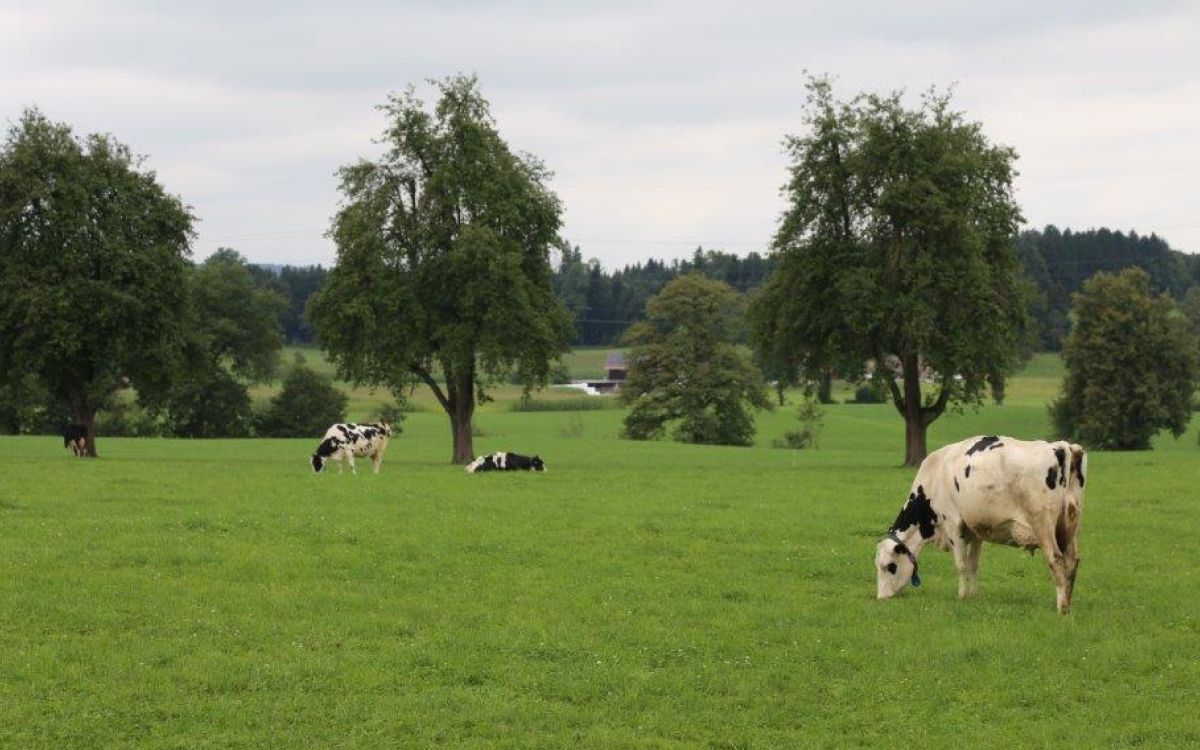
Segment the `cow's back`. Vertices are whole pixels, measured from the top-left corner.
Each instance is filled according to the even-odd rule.
[[[1039,518],[1063,519],[1063,535],[1076,534],[1082,509],[1082,493],[1086,475],[1086,458],[1081,447],[1065,442],[1025,441],[1003,436],[977,436],[939,449],[936,464],[938,492],[946,498],[932,498],[935,508],[949,509],[948,516],[965,524],[973,533],[995,542],[1031,547],[1038,543],[1034,532]]]

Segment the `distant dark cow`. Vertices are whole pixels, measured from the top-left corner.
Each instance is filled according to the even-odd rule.
[[[907,500],[885,538],[878,543],[876,551],[877,596],[882,599],[894,596],[907,584],[920,585],[916,561],[925,543],[931,541],[941,548],[953,551],[959,578],[958,597],[963,598],[977,593],[980,556],[984,541],[1043,551],[1057,588],[1057,608],[1063,613],[1069,609],[1079,561],[1078,539],[1087,477],[1087,458],[1083,447],[1067,442],[1022,441],[1007,437],[977,436],[942,448],[928,455],[920,466]]]
[[[71,455],[78,457],[86,456],[87,450],[87,428],[81,424],[69,424],[64,431],[64,447],[68,450]]]
[[[466,466],[467,473],[475,473],[487,471],[510,471],[523,470],[544,472],[546,469],[544,461],[537,455],[531,457],[507,452],[497,452],[476,459]]]
[[[311,457],[311,465],[315,473],[320,473],[328,461],[333,460],[337,461],[339,474],[342,473],[343,463],[348,463],[352,473],[356,473],[355,464],[355,457],[368,457],[372,459],[374,473],[379,473],[383,455],[392,432],[389,424],[385,422],[375,424],[361,424],[341,423],[331,426],[325,434],[321,443]]]

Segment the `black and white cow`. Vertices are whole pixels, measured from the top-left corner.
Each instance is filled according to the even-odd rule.
[[[886,537],[878,543],[875,558],[878,599],[891,598],[909,583],[919,586],[918,557],[924,544],[931,540],[943,549],[953,551],[959,578],[958,595],[960,599],[978,593],[978,568],[984,541],[1043,551],[1056,585],[1058,610],[1065,613],[1069,609],[1079,561],[1077,541],[1087,474],[1087,458],[1083,447],[1067,442],[1022,441],[1007,437],[977,436],[942,448],[928,455],[919,469],[909,496]]]
[[[531,457],[507,452],[498,452],[477,458],[465,467],[468,474],[488,471],[504,471],[527,470],[543,472],[546,470],[544,461],[537,455]]]
[[[64,446],[72,456],[79,457],[85,456],[87,452],[87,429],[85,425],[79,424],[69,424],[64,431]]]
[[[343,463],[348,463],[352,473],[356,473],[355,464],[355,457],[371,457],[374,473],[379,473],[382,459],[392,432],[390,425],[385,422],[376,424],[363,424],[341,423],[335,424],[328,429],[316,451],[311,455],[311,464],[314,472],[320,473],[327,462],[335,459],[338,463],[338,472],[342,473]]]

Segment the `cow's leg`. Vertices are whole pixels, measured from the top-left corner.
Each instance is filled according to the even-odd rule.
[[[1080,558],[1077,541],[1078,537],[1079,515],[1077,508],[1072,505],[1067,507],[1067,517],[1064,531],[1065,541],[1063,547],[1067,576],[1067,582],[1066,601],[1069,608],[1073,592]]]
[[[356,474],[355,460],[354,453],[349,453],[347,458],[352,474]]]
[[[1045,556],[1057,589],[1057,596],[1056,600],[1058,611],[1065,614],[1069,610],[1070,600],[1070,579],[1066,557],[1057,542],[1055,531],[1055,521],[1047,523],[1040,523],[1036,533],[1038,537],[1040,546]]]
[[[373,473],[377,474],[380,472],[382,457],[381,453],[376,453],[372,455]]]
[[[964,599],[970,594],[969,553],[969,543],[961,534],[955,533],[951,543],[956,569],[958,573],[958,599]]]
[[[978,537],[974,537],[968,542],[967,557],[968,589],[968,595],[973,596],[979,593],[978,572],[983,545],[983,540]]]

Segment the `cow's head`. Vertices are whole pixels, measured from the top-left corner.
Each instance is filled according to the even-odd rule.
[[[531,458],[530,465],[531,470],[536,471],[544,472],[546,469],[544,461],[538,456],[536,455]]]
[[[389,423],[385,421],[381,421],[379,424],[379,427],[385,437],[392,437],[392,429]]]
[[[313,453],[311,457],[311,463],[314,473],[319,473],[323,470],[325,461],[318,453]]]
[[[910,581],[919,586],[916,558],[908,547],[893,536],[889,536],[878,543],[875,558],[875,565],[877,577],[877,598],[882,599],[891,598],[901,591]]]

